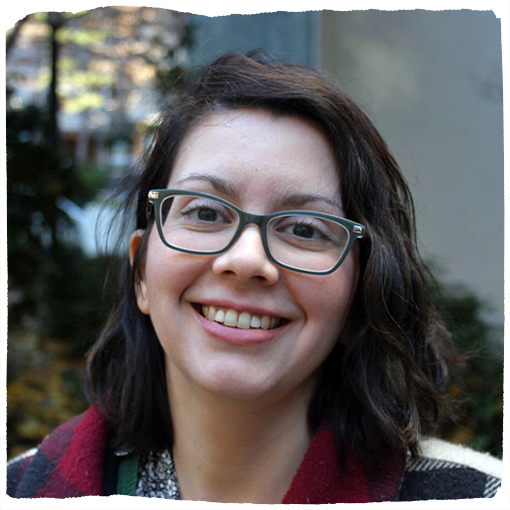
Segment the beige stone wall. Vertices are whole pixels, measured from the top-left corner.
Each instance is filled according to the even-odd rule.
[[[321,17],[321,68],[333,75],[358,102],[373,120],[385,138],[404,171],[415,197],[420,241],[425,255],[434,259],[445,272],[444,279],[467,285],[492,307],[491,319],[503,325],[503,123],[500,21],[490,12],[458,11],[431,12],[423,11],[382,12],[378,11],[337,12],[325,11]]]

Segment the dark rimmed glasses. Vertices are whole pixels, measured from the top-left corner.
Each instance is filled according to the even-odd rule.
[[[364,236],[365,227],[360,224],[334,215],[306,210],[286,210],[264,215],[249,214],[224,199],[202,192],[172,189],[155,189],[148,193],[148,209],[154,208],[156,223],[159,235],[164,244],[172,249],[191,254],[216,255],[225,252],[235,243],[246,226],[253,223],[259,227],[264,248],[269,260],[282,267],[302,273],[319,275],[328,274],[336,270],[347,256],[355,240]]]

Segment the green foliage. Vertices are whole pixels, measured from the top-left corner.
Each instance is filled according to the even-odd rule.
[[[73,172],[71,162],[67,159],[59,157],[46,142],[44,135],[47,125],[45,112],[33,106],[18,111],[7,109],[6,115],[7,133],[7,190],[8,234],[8,281],[11,300],[9,304],[9,327],[19,326],[25,313],[39,313],[42,304],[44,282],[50,272],[53,258],[60,246],[62,230],[71,226],[68,216],[55,205],[58,197],[69,194],[73,185]]]
[[[153,81],[153,85],[160,98],[161,104],[165,103],[176,94],[182,93],[185,90],[187,83],[194,78],[194,71],[185,66],[176,63],[176,48],[171,48],[167,50],[164,60],[154,64],[156,69]],[[194,43],[194,34],[197,27],[191,23],[187,23],[183,28],[177,48],[185,48],[190,49]]]
[[[167,70],[160,67],[156,72],[154,80],[154,85],[161,98],[165,98],[167,99],[177,92],[184,89],[191,75],[188,69],[180,66],[175,66]]]
[[[83,397],[84,367],[81,359],[63,356],[60,343],[45,338],[39,346],[38,355],[35,359],[20,346],[24,340],[15,336],[11,341],[15,342],[16,347],[9,346],[8,357],[9,376],[7,390],[7,404],[8,408],[7,429],[8,458],[18,454],[29,448],[36,446],[46,434],[62,423],[85,410],[87,405]],[[23,363],[16,363],[16,358],[24,355]]]
[[[111,178],[112,167],[108,166],[102,167],[90,164],[85,164],[78,169],[77,176],[77,186],[73,193],[73,200],[78,206],[83,207],[88,203],[96,199],[96,197],[106,189]]]
[[[464,287],[444,285],[436,295],[436,301],[453,336],[455,347],[459,353],[468,357],[461,366],[453,367],[451,371],[451,396],[460,402],[460,416],[459,423],[445,423],[439,431],[442,436],[452,441],[467,444],[475,449],[489,452],[498,457],[502,457],[503,397],[503,333],[486,321],[483,315],[485,307],[476,295]]]
[[[82,46],[97,45],[103,44],[110,35],[109,31],[104,29],[98,30],[87,30],[80,27],[79,29],[72,27],[63,27],[58,34],[58,42],[63,44],[67,43],[71,43]]]
[[[96,338],[109,307],[105,306],[111,299],[111,288],[105,286],[105,272],[110,260],[103,257],[88,258],[75,242],[69,242],[69,234],[73,232],[73,221],[59,206],[59,199],[65,197],[82,206],[94,199],[98,190],[104,188],[109,172],[91,166],[78,170],[69,158],[60,156],[46,139],[48,116],[44,109],[30,106],[22,109],[7,109],[8,280],[9,289],[8,340],[8,442],[10,455],[36,444],[53,428],[86,408],[83,392],[84,355]]]
[[[71,12],[63,12],[59,13],[63,18],[68,19],[77,18],[81,17],[89,12],[90,11],[86,10],[84,11],[80,11],[75,13]],[[37,12],[33,14],[34,19],[38,21],[47,21],[49,12]]]
[[[74,357],[83,357],[88,349],[97,338],[107,313],[111,310],[105,304],[110,301],[113,289],[104,287],[105,277],[111,260],[106,257],[97,257],[91,258],[84,256],[78,248],[68,248],[60,264],[55,265],[56,269],[51,276],[51,284],[47,290],[47,299],[48,305],[44,324],[44,328],[47,335],[67,343],[67,355]]]
[[[105,304],[111,297],[104,285],[107,260],[101,257],[91,258],[85,256],[77,244],[68,240],[74,229],[73,221],[58,205],[63,196],[81,207],[94,199],[98,191],[105,188],[110,171],[89,166],[78,169],[69,157],[62,156],[48,141],[50,118],[46,109],[30,105],[20,109],[7,108],[6,115],[7,166],[9,325],[8,348],[8,451],[11,456],[37,444],[52,429],[87,407],[83,391],[85,353],[95,340],[108,308]]]

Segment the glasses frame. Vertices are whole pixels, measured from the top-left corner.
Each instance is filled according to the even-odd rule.
[[[151,214],[155,213],[156,224],[160,239],[169,248],[186,253],[202,255],[217,255],[228,251],[236,242],[247,225],[253,224],[258,226],[260,231],[263,245],[267,257],[275,264],[286,269],[305,274],[324,275],[334,272],[346,258],[356,239],[364,237],[365,227],[359,223],[334,215],[308,210],[284,210],[265,215],[260,215],[248,213],[228,201],[217,196],[201,192],[176,189],[153,189],[148,192],[147,215],[148,222]],[[270,251],[267,239],[267,226],[270,221],[275,218],[289,215],[313,216],[340,224],[348,231],[349,235],[347,244],[341,257],[333,267],[324,271],[318,271],[302,269],[287,265],[275,259]],[[178,247],[171,244],[165,239],[162,226],[161,206],[164,199],[171,195],[195,196],[214,200],[234,210],[239,216],[239,224],[230,242],[223,249],[211,251],[197,251]]]

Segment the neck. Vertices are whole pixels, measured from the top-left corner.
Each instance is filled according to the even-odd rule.
[[[311,390],[299,391],[280,399],[235,400],[212,394],[190,385],[178,374],[169,378],[169,397],[174,433],[173,456],[182,499],[218,502],[245,503],[279,503],[285,494],[311,441],[306,419]]]

